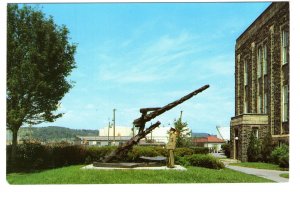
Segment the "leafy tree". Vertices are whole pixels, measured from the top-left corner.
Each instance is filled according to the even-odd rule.
[[[247,151],[248,161],[253,162],[255,162],[261,160],[261,154],[260,143],[259,141],[255,136],[254,132],[252,132],[250,138]]]
[[[187,122],[183,122],[181,116],[177,121],[175,118],[174,122],[174,126],[175,128],[179,133],[176,143],[176,147],[187,147],[191,145],[191,140],[190,138],[191,134],[191,130],[190,132],[188,128],[188,124]]]
[[[13,134],[12,144],[13,154],[16,149],[18,130],[24,123],[31,124],[37,124],[46,121],[52,122],[56,119],[62,116],[62,114],[54,114],[58,107],[59,102],[72,86],[72,82],[67,81],[66,77],[70,75],[71,71],[75,68],[75,64],[74,55],[76,50],[76,46],[68,42],[68,36],[69,32],[66,26],[57,26],[54,22],[52,17],[46,18],[42,12],[29,6],[24,6],[21,8],[16,4],[8,4],[7,9],[7,89],[6,93],[7,107],[7,119],[6,123],[7,127]]]
[[[262,160],[265,162],[269,162],[271,159],[271,154],[273,150],[273,144],[272,137],[270,132],[267,132],[262,141],[262,145],[261,150]]]

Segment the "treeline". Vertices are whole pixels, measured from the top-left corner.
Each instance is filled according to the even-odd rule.
[[[19,133],[19,139],[22,140],[35,140],[43,142],[56,141],[70,141],[74,139],[76,135],[81,136],[97,136],[98,134],[98,130],[77,129],[73,129],[62,127],[52,126],[48,126],[50,127],[24,127],[20,128]]]

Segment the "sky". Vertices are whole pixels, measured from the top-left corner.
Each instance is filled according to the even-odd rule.
[[[112,121],[113,109],[116,109],[116,125],[131,127],[134,119],[140,117],[139,109],[147,107],[161,107],[173,101],[178,99],[200,87],[209,84],[209,88],[191,99],[156,118],[152,123],[160,120],[162,126],[172,126],[175,119],[179,118],[181,110],[183,113],[182,121],[186,121],[193,132],[199,132],[216,133],[216,125],[223,126],[230,126],[230,120],[234,115],[234,77],[235,41],[252,22],[268,7],[270,3],[254,2],[250,3],[94,3],[64,4],[31,4],[41,10],[48,16],[52,15],[56,24],[61,25],[66,25],[69,30],[70,43],[77,43],[77,51],[75,58],[77,67],[67,79],[75,82],[74,86],[62,99],[59,111],[65,115],[52,123],[43,123],[36,126],[61,126],[78,129],[98,129],[108,125],[108,120]]]

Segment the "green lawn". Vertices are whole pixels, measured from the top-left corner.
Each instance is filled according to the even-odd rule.
[[[288,169],[283,169],[278,166],[279,165],[267,163],[257,162],[243,162],[241,163],[231,163],[230,165],[245,167],[254,168],[261,169],[278,170],[286,170]]]
[[[281,176],[279,177],[288,178],[289,178],[289,173],[284,173],[279,175]]]
[[[79,169],[84,165],[77,165],[68,167],[60,168],[33,173],[13,173],[7,175],[7,181],[11,184],[111,184],[116,183],[120,184],[131,183],[203,183],[239,183],[244,182],[248,183],[253,182],[272,182],[272,181],[252,175],[242,173],[228,169],[216,170],[197,167],[187,167],[188,171],[179,171],[171,170],[165,171],[161,170],[157,171],[153,170],[85,170]]]

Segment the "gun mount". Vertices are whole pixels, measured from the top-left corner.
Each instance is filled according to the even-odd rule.
[[[133,137],[128,141],[124,144],[120,145],[117,149],[113,151],[109,154],[104,157],[104,158],[100,161],[105,163],[110,161],[127,152],[142,139],[146,137],[150,132],[161,124],[159,121],[158,121],[145,130],[145,124],[149,121],[160,115],[173,108],[189,99],[208,88],[209,88],[209,85],[205,85],[198,89],[175,101],[164,106],[165,107],[145,108],[141,108],[140,110],[141,114],[140,118],[134,120],[133,122],[134,126],[139,128],[139,130],[138,134]]]

